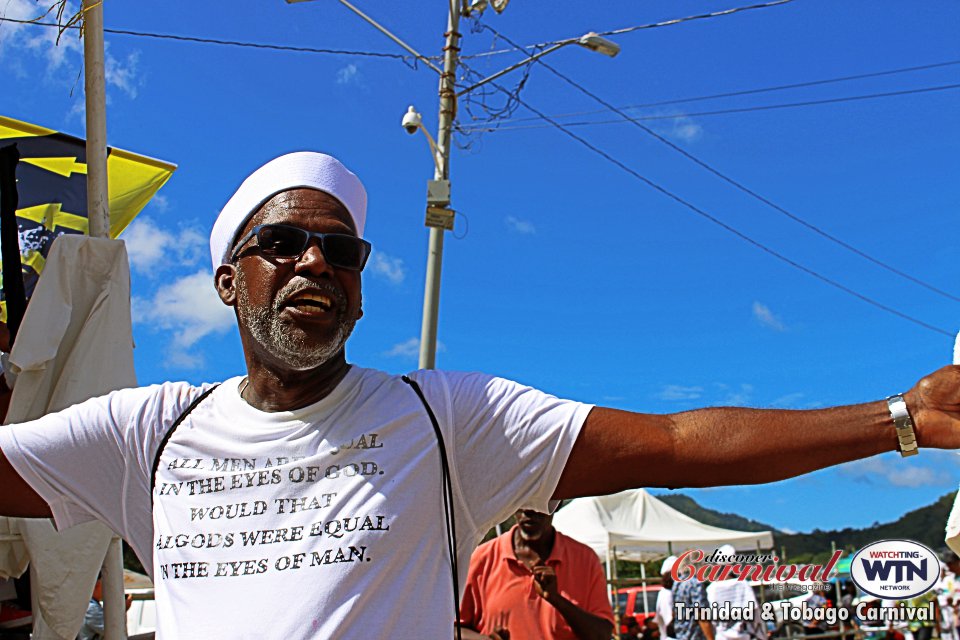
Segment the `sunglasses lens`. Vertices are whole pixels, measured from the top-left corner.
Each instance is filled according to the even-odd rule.
[[[257,235],[258,244],[261,252],[265,255],[279,257],[288,257],[300,255],[306,243],[307,235],[305,231],[293,227],[266,225],[260,229]]]
[[[325,258],[330,264],[346,269],[359,270],[363,268],[368,254],[368,246],[360,239],[353,236],[337,234],[329,234],[323,238],[323,250]]]

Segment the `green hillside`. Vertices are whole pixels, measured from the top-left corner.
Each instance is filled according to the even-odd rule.
[[[665,495],[656,495],[658,499],[684,514],[689,516],[704,524],[730,529],[745,531],[775,531],[779,535],[775,527],[731,513],[720,512],[703,507],[690,497],[683,494],[669,494]]]
[[[932,504],[909,512],[897,520],[861,529],[848,528],[824,531],[817,528],[808,533],[787,534],[773,527],[733,514],[725,513],[705,508],[686,495],[676,494],[657,496],[662,500],[679,511],[704,523],[721,527],[748,531],[773,530],[777,550],[786,552],[786,559],[792,562],[817,561],[824,560],[830,556],[832,544],[836,544],[836,548],[853,551],[875,540],[900,538],[917,541],[937,551],[944,547],[944,527],[956,494],[952,492],[943,496]]]

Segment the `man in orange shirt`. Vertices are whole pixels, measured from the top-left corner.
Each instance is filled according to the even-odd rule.
[[[464,640],[482,638],[521,640],[609,640],[613,632],[614,618],[606,593],[606,583],[598,558],[592,549],[556,531],[552,525],[552,515],[522,509],[516,513],[517,524],[508,532],[478,547],[472,556],[461,608],[460,622]]]

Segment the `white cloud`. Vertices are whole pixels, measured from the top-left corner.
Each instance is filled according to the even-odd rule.
[[[70,122],[74,118],[81,123],[85,122],[85,101],[81,98],[75,99],[70,109],[66,115],[65,120],[66,122]]]
[[[531,235],[536,233],[536,229],[532,222],[519,219],[511,215],[505,218],[505,223],[510,230],[517,233]]]
[[[385,253],[380,251],[373,253],[369,267],[374,275],[382,278],[396,285],[400,284],[405,280],[406,274],[406,268],[402,259],[392,257]]]
[[[664,387],[657,395],[658,399],[669,401],[678,401],[695,400],[701,398],[703,394],[703,388],[699,386],[691,386],[673,385],[671,384]]]
[[[702,127],[697,123],[688,117],[684,116],[678,116],[672,120],[672,135],[684,142],[688,143],[697,141],[702,137],[703,131]]]
[[[627,112],[635,117],[660,135],[673,140],[686,143],[694,143],[703,136],[703,127],[693,119],[681,113],[670,110],[655,110],[649,111],[634,109]]]
[[[60,37],[58,28],[4,22],[0,28],[0,56],[12,52],[17,53],[28,51],[46,58],[49,73],[63,66],[69,56],[74,56],[78,69],[82,56],[82,46],[77,30],[68,30]],[[42,22],[49,22],[56,19],[56,12],[52,11],[44,17],[48,4],[39,4],[30,0],[6,0],[0,11],[2,17],[20,20],[29,20],[45,17]],[[77,7],[72,3],[66,3],[63,21],[76,13]]]
[[[359,83],[359,70],[357,64],[350,63],[338,70],[336,77],[336,83],[341,85]]]
[[[173,266],[194,266],[204,254],[208,241],[202,232],[195,228],[184,228],[175,233],[159,228],[149,217],[139,217],[120,235],[126,244],[131,267],[138,272],[153,277]],[[166,200],[160,200],[156,205],[161,211],[166,205]]]
[[[143,85],[143,78],[138,69],[140,52],[134,51],[127,55],[126,59],[121,62],[112,55],[105,46],[104,67],[105,79],[107,84],[116,87],[132,99],[136,98],[139,87]]]
[[[387,357],[397,357],[409,359],[416,359],[419,355],[420,342],[419,338],[413,337],[403,342],[395,344],[387,351],[382,354]],[[446,347],[442,342],[438,342],[437,347],[437,352],[446,352]]]
[[[203,359],[193,347],[201,339],[208,335],[225,333],[235,325],[235,316],[231,307],[225,306],[216,294],[212,276],[208,270],[201,270],[159,288],[150,299],[136,297],[132,301],[133,322],[149,326],[155,330],[173,331],[168,357],[170,364],[185,367],[198,367],[203,365]]]
[[[752,312],[754,317],[761,325],[778,332],[782,332],[786,330],[786,325],[763,303],[755,301],[752,306]]]
[[[58,83],[67,84],[76,95],[81,96],[83,89],[83,79],[80,74],[83,66],[83,46],[77,29],[67,29],[61,34],[59,28],[3,22],[0,26],[0,57],[6,66],[12,66],[19,75],[24,68],[25,53],[46,60],[46,76]],[[106,41],[104,55],[104,72],[107,85],[120,91],[132,99],[136,97],[139,88],[143,86],[143,76],[139,69],[140,51],[132,51],[121,60],[110,53],[110,43]],[[57,20],[56,10],[46,12],[53,2],[37,2],[29,0],[4,0],[0,5],[0,16],[11,19],[26,20],[42,18],[41,22],[52,22]],[[69,2],[65,5],[60,22],[65,23],[77,13],[79,5]],[[82,105],[73,107],[68,115],[68,120],[82,111]]]
[[[167,197],[161,194],[155,194],[148,204],[151,209],[155,210],[159,213],[164,213],[168,211],[169,207],[169,201]]]
[[[743,406],[749,404],[754,390],[753,384],[741,384],[736,388],[732,389],[728,389],[727,385],[719,385],[722,389],[727,390],[726,395],[717,403],[722,406]]]
[[[877,456],[847,464],[839,468],[841,474],[869,483],[874,483],[878,480],[900,487],[914,488],[924,486],[945,486],[951,482],[951,475],[944,470],[932,468],[928,466],[920,466],[916,463],[906,464],[899,457],[885,456]]]

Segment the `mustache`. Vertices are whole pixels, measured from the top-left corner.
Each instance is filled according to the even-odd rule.
[[[278,292],[274,305],[275,310],[279,310],[285,301],[305,290],[313,290],[329,296],[333,301],[334,308],[339,311],[345,311],[347,304],[346,296],[340,289],[328,281],[314,280],[301,276],[296,276]]]

